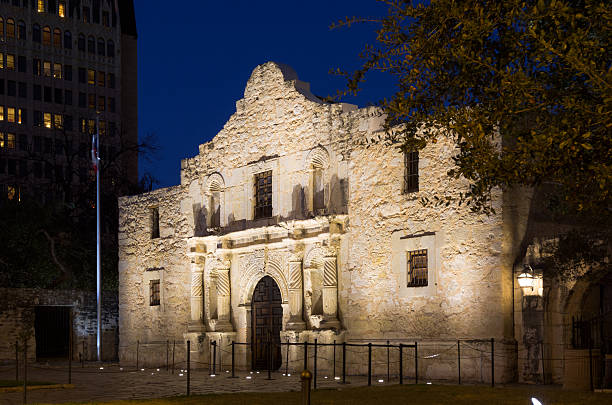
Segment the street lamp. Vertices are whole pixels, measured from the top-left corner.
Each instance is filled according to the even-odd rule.
[[[534,287],[534,273],[533,268],[529,265],[524,265],[524,272],[520,274],[517,278],[519,286],[524,289],[529,288],[531,288],[532,291]]]

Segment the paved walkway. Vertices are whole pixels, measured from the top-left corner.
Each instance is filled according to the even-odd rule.
[[[164,369],[150,369],[138,370],[122,368],[117,365],[105,365],[101,370],[99,365],[89,364],[82,368],[77,364],[73,365],[72,382],[75,387],[71,389],[50,389],[27,391],[28,403],[49,403],[72,402],[107,401],[123,399],[141,399],[182,395],[186,395],[187,375],[178,368],[174,374]],[[219,393],[256,391],[261,392],[298,391],[300,387],[299,375],[292,374],[287,376],[280,372],[272,374],[272,380],[267,380],[267,372],[237,372],[237,378],[227,378],[231,375],[225,371],[215,376],[209,376],[207,370],[191,370],[191,394]],[[28,366],[28,380],[58,383],[68,383],[68,369],[66,365],[33,364]],[[0,393],[0,405],[13,405],[22,404],[23,392]],[[318,379],[318,388],[339,388],[344,387],[331,376],[320,375]],[[15,378],[14,366],[0,366],[0,380],[10,380]],[[349,377],[351,386],[367,385],[367,377]],[[373,378],[373,384],[384,384]]]

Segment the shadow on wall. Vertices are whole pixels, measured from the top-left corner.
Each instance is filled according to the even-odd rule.
[[[211,213],[199,203],[193,204],[194,232],[195,236],[221,235],[243,230],[275,225],[290,220],[301,220],[314,218],[316,213],[308,210],[305,197],[309,194],[309,189],[300,185],[294,185],[292,192],[292,209],[287,216],[277,216],[248,220],[244,219],[236,220],[234,214],[230,213],[227,217],[227,225],[219,228],[220,210],[218,206],[215,212]],[[321,208],[325,215],[348,214],[348,180],[339,178],[334,174],[327,186],[312,197],[318,212]],[[210,215],[211,226],[208,226],[207,219]]]

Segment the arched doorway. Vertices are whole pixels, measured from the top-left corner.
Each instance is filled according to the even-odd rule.
[[[281,304],[282,300],[280,290],[275,281],[269,276],[265,276],[258,282],[253,293],[252,302],[252,365],[254,370],[267,370],[270,363],[272,370],[277,370],[281,365],[281,361],[280,332],[282,328],[282,316],[283,312]]]

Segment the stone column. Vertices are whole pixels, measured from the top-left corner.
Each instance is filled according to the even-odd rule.
[[[231,297],[230,292],[230,261],[225,262],[220,262],[216,270],[217,276],[217,321],[215,327],[215,331],[225,331],[229,332],[234,331],[230,321],[230,307],[231,303],[230,301]]]
[[[323,259],[323,310],[324,317],[322,326],[325,328],[339,328],[339,322],[337,318],[338,308],[337,268],[337,259],[335,254],[329,253]]]
[[[190,300],[191,308],[191,313],[190,322],[188,328],[189,332],[198,332],[204,330],[203,315],[203,276],[205,260],[204,255],[195,253],[191,253],[191,296]]]
[[[289,260],[289,299],[290,317],[286,327],[287,330],[295,330],[297,331],[305,329],[305,323],[303,317],[303,283],[302,279],[303,275],[302,268],[302,261],[296,257]]]

